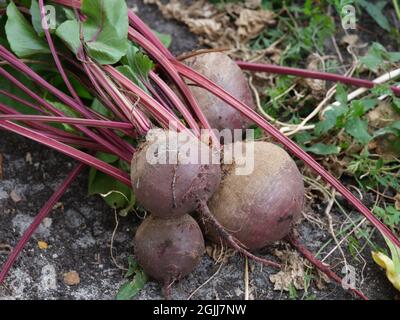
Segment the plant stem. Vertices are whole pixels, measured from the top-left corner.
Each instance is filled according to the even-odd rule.
[[[326,274],[328,277],[336,282],[341,285],[342,283],[342,279],[333,272],[329,267],[325,265],[316,258],[314,254],[305,247],[299,240],[297,240],[299,239],[292,234],[288,236],[288,240],[291,245],[296,249],[310,262],[319,270]],[[355,288],[350,287],[349,289],[353,292],[358,296],[364,300],[369,300],[363,293]]]
[[[400,8],[398,0],[392,0],[394,8],[395,8],[396,16],[397,14],[397,18],[400,22]]]
[[[143,35],[146,38],[165,56],[169,59],[174,59],[174,57],[170,52],[163,44],[150,28],[131,10],[129,10],[128,13],[129,21],[130,25]]]
[[[63,67],[59,58],[50,33],[45,10],[44,4],[44,0],[39,0],[38,2],[41,18],[43,28],[47,41],[55,63],[58,70],[68,89],[75,101],[83,107],[83,104],[77,93],[69,80],[67,75]]]
[[[42,131],[47,132],[51,132],[56,135],[65,137],[74,138],[78,138],[78,137],[70,133],[51,126],[45,125],[40,123],[36,123],[25,121],[25,123]],[[6,114],[7,115],[12,117],[22,115],[19,112],[1,103],[0,104],[0,111]]]
[[[32,103],[21,98],[4,90],[0,90],[0,94],[5,96],[15,101],[24,105],[41,113],[42,113],[46,112],[41,108]]]
[[[107,72],[117,81],[124,87],[139,97],[141,103],[146,106],[149,111],[157,120],[157,121],[163,125],[167,128],[172,127],[171,129],[176,129],[179,131],[184,131],[188,130],[180,121],[178,117],[169,110],[165,108],[152,97],[146,93],[121,73],[114,68],[106,65],[107,66],[103,66],[104,70]]]
[[[133,123],[137,129],[141,134],[146,134],[151,127],[150,121],[137,106],[138,103],[134,103],[128,98],[124,95],[120,91],[115,84],[103,71],[100,67],[95,64],[88,64],[89,69],[91,70],[93,75],[106,92],[108,93],[115,102],[122,110],[122,111],[131,123]]]
[[[306,70],[295,68],[285,67],[268,64],[263,64],[247,62],[237,61],[238,66],[244,70],[252,71],[257,72],[265,72],[277,74],[298,76],[300,77],[318,79],[327,81],[338,82],[359,87],[372,88],[376,85],[373,81],[361,79],[350,77],[329,73],[310,70]],[[400,88],[394,87],[394,86],[390,88],[395,94],[400,96]]]
[[[72,183],[83,169],[85,164],[78,164],[71,172],[55,192],[40,211],[26,231],[24,233],[22,237],[9,256],[7,260],[3,266],[0,272],[0,285],[4,281],[9,271],[28,241],[39,226],[45,217],[47,217],[55,205],[63,195]]]
[[[88,118],[93,118],[92,114],[87,107],[82,107],[73,99],[61,91],[54,87],[8,51],[4,46],[0,45],[0,57],[6,60],[16,69],[20,71],[54,95],[62,102]],[[131,161],[124,154],[126,149],[117,148],[116,144],[110,143],[109,138],[113,141],[123,140],[115,134],[105,129],[101,129],[106,137],[102,137],[88,129],[80,126],[76,126],[77,128],[91,138],[123,159],[129,162]],[[33,92],[5,71],[4,69],[0,68],[0,74],[4,75],[22,90],[30,96],[50,110],[54,114],[64,117],[64,113],[54,107],[49,103]]]
[[[110,120],[99,120],[78,118],[64,117],[45,116],[29,115],[0,115],[0,120],[22,121],[39,122],[63,123],[68,124],[76,124],[84,126],[93,127],[113,129],[132,129],[133,125],[129,123],[109,121]]]
[[[191,92],[168,59],[149,41],[143,36],[135,30],[133,28],[129,28],[128,34],[130,39],[135,42],[142,46],[147,53],[154,58],[167,73],[172,79],[184,96],[189,104],[200,120],[204,120],[201,122],[206,129],[210,128],[207,121],[205,117],[193,96]],[[200,136],[200,130],[198,125],[191,114],[187,108],[179,109],[178,110],[182,115],[188,124],[190,128],[194,130],[196,136]],[[178,104],[176,108],[181,107]],[[214,139],[217,141],[217,138]]]
[[[77,160],[97,169],[98,170],[118,180],[131,188],[131,184],[129,175],[117,168],[81,151],[67,145],[59,142],[56,140],[49,138],[44,135],[18,125],[11,122],[5,121],[0,121],[0,128],[13,132],[37,142],[52,148]]]

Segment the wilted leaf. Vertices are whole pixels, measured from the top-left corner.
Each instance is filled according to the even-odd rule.
[[[289,292],[292,286],[297,290],[304,289],[305,281],[305,274],[304,265],[303,261],[297,252],[289,251],[283,251],[275,250],[275,254],[283,261],[283,269],[277,273],[269,276],[270,281],[274,284],[274,290],[281,291],[285,291]]]
[[[399,292],[400,290],[400,248],[393,244],[390,240],[385,237],[386,242],[390,250],[391,258],[380,252],[372,252],[372,256],[375,262],[380,266],[386,270],[386,274],[388,279]]]

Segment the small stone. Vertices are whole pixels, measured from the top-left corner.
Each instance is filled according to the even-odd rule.
[[[66,285],[73,286],[78,285],[80,282],[80,278],[79,274],[75,271],[71,271],[69,272],[64,274],[64,282]]]
[[[10,194],[10,196],[14,203],[17,203],[21,201],[22,199],[20,195],[14,190],[12,190]]]
[[[42,223],[45,228],[50,228],[52,224],[52,219],[50,218],[45,218]]]
[[[38,241],[38,245],[39,249],[44,250],[48,249],[49,246],[46,242],[42,241]]]
[[[31,165],[33,164],[33,161],[32,156],[30,152],[29,152],[26,154],[25,161]]]

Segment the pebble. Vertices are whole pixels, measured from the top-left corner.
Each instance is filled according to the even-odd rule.
[[[17,203],[21,201],[22,199],[20,195],[14,190],[12,190],[10,194],[10,196],[14,203]]]
[[[78,285],[80,282],[80,278],[79,274],[75,271],[71,271],[69,272],[64,274],[64,282],[66,285],[73,286]]]

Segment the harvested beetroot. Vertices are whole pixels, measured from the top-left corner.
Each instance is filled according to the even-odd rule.
[[[221,169],[219,164],[206,164],[211,162],[211,151],[209,147],[195,138],[170,131],[157,130],[134,156],[131,163],[131,178],[134,192],[137,200],[144,208],[158,217],[167,219],[181,216],[195,210],[199,201],[208,201],[220,184],[221,176]],[[154,155],[159,159],[152,162],[148,159]]]
[[[193,56],[182,61],[190,67],[203,75],[247,105],[255,109],[254,99],[246,78],[243,72],[229,56],[223,53],[217,52],[210,52]],[[208,91],[202,88],[194,86],[189,87],[210,124],[211,128],[220,130],[227,129],[245,129],[251,124],[240,112],[230,106]]]
[[[147,274],[167,286],[180,279],[193,271],[200,261],[204,253],[205,249],[204,241],[202,233],[197,223],[191,216],[187,215],[174,219],[160,219],[152,215],[145,219],[136,232],[135,241],[135,252],[139,263]]]
[[[254,170],[248,175],[235,175],[238,164],[243,165],[243,161],[253,161],[248,158],[234,157],[234,164],[225,166],[225,172],[220,187],[209,202],[209,209],[222,226],[235,238],[250,250],[259,249],[284,238],[301,215],[304,199],[304,187],[302,177],[294,161],[283,149],[273,144],[265,142],[254,142]],[[218,242],[220,241],[216,231],[208,225],[207,232],[211,239]],[[248,141],[243,147],[249,148]]]

